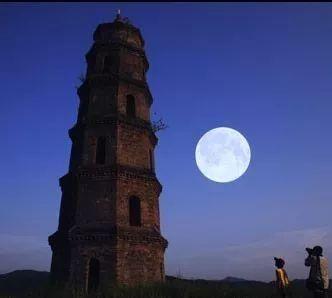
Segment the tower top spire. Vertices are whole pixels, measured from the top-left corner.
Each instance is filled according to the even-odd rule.
[[[121,14],[121,10],[119,9],[118,8],[115,20],[115,22],[122,22],[122,23],[130,25],[131,24],[128,18],[129,17],[122,17]]]
[[[120,21],[122,19],[121,16],[121,10],[119,9],[118,8],[115,20],[118,21]]]
[[[140,28],[135,27],[128,18],[122,15],[120,9],[117,9],[115,17],[112,21],[100,24],[99,24],[94,33],[93,37],[94,41],[99,41],[103,40],[104,41],[114,39],[118,39],[116,31],[127,31],[127,36],[130,32],[130,34],[135,35],[134,40],[138,35],[139,41],[138,47],[144,48],[144,40],[139,29]],[[126,38],[122,33],[122,38],[124,42],[128,42]]]

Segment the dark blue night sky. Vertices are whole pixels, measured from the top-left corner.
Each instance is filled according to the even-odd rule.
[[[273,256],[285,257],[290,278],[307,276],[307,269],[303,267],[304,247],[321,244],[332,258],[332,224],[331,220],[332,200],[332,137],[332,3],[264,4],[226,3],[202,4],[121,4],[98,3],[94,4],[37,4],[0,4],[0,82],[1,86],[0,115],[1,156],[0,185],[0,273],[23,268],[49,270],[51,252],[46,238],[56,230],[61,196],[57,179],[67,172],[71,145],[67,131],[75,124],[78,104],[75,86],[79,85],[78,77],[86,68],[84,56],[92,44],[92,33],[99,23],[112,21],[118,8],[141,30],[146,42],[146,50],[150,65],[148,80],[154,98],[153,111],[167,122],[169,129],[160,132],[156,158],[157,174],[163,186],[161,198],[161,212],[162,232],[170,243],[166,255],[166,269],[168,274],[181,274],[187,277],[222,278],[228,275],[265,280],[274,279]],[[232,183],[220,184],[206,179],[197,168],[194,156],[196,143],[205,132],[218,126],[228,126],[240,131],[248,139],[252,153],[251,163],[244,176]]]

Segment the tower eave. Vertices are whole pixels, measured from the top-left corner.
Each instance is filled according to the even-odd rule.
[[[95,31],[94,30],[93,39],[94,41],[103,40],[103,35],[116,30],[123,29],[129,30],[137,34],[140,40],[142,47],[144,47],[145,43],[144,39],[142,36],[140,29],[137,28],[131,24],[117,21],[113,22],[111,22],[99,24]]]

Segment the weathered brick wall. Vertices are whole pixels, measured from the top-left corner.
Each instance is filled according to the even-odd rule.
[[[150,169],[150,157],[149,150],[153,150],[153,146],[152,146],[148,131],[139,129],[129,125],[123,124],[118,125],[117,150],[117,163],[123,165],[127,165],[132,167],[136,167],[146,169]]]
[[[116,112],[116,90],[114,86],[105,86],[101,88],[97,86],[91,89],[89,96],[88,113],[88,118],[92,119],[93,118],[108,115],[114,115]]]
[[[131,95],[134,96],[136,105],[136,116],[146,121],[150,121],[150,110],[148,101],[146,95],[143,90],[142,90],[136,86],[129,84],[124,83],[120,83],[119,85],[118,92],[117,97],[118,95],[118,101],[117,105],[118,109],[118,112],[125,115],[126,113],[127,95]]]
[[[139,53],[131,53],[123,51],[122,55],[123,59],[120,59],[119,72],[125,76],[129,76],[130,75],[133,79],[142,81],[145,76],[145,72],[143,59],[140,55]]]
[[[95,161],[96,156],[96,152],[97,138],[100,137],[106,137],[106,149],[105,147],[106,154],[106,158],[105,165],[110,165],[115,164],[116,160],[116,153],[117,145],[116,132],[117,128],[115,122],[114,124],[110,124],[90,126],[85,132],[84,135],[83,147],[82,154],[83,154],[82,159],[82,164],[90,166],[96,166]]]
[[[163,256],[164,250],[159,243],[133,243],[126,241],[119,241],[118,246],[117,266],[118,278],[118,282],[131,285],[147,282],[155,282],[164,280],[164,274],[163,270],[164,258]]]
[[[84,284],[86,288],[88,284],[89,265],[91,258],[95,258],[99,261],[100,267],[99,277],[101,286],[106,286],[112,283],[116,283],[116,262],[117,258],[116,251],[116,246],[114,242],[104,242],[88,241],[84,242],[82,241],[72,248],[71,253],[73,260],[71,264],[71,280],[74,285],[80,285]]]
[[[116,204],[115,181],[107,180],[103,181],[82,181],[79,185],[77,205],[76,221],[76,225],[81,225],[98,222],[107,222],[111,224],[115,224],[116,208]]]
[[[155,227],[159,230],[159,214],[158,207],[159,201],[158,197],[159,195],[158,182],[151,180],[147,180],[145,181],[139,178],[135,179],[119,179],[116,186],[117,192],[117,210],[116,208],[117,216],[117,224],[121,226],[129,226],[129,199],[132,195],[138,197],[141,201],[141,217],[142,227],[154,229]]]
[[[70,265],[71,261],[70,254],[70,247],[68,242],[64,238],[60,239],[57,237],[59,239],[55,239],[51,242],[52,252],[53,250],[51,265],[51,281],[54,282],[66,282],[68,279],[70,272]]]

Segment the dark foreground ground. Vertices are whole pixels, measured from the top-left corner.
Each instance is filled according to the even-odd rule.
[[[268,283],[229,278],[219,281],[195,280],[188,280],[171,277],[167,277],[167,282],[163,284],[148,285],[132,288],[120,287],[107,289],[102,293],[95,293],[88,296],[83,295],[70,290],[65,291],[58,288],[51,288],[48,284],[49,272],[41,272],[29,270],[13,271],[7,274],[0,275],[0,298],[9,297],[39,297],[62,298],[90,297],[111,298],[209,298],[257,298],[278,297],[275,292],[273,283]],[[303,280],[293,280],[291,289],[293,298],[306,298],[312,297],[305,288]]]

